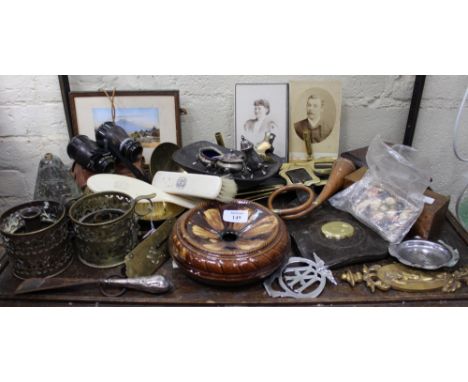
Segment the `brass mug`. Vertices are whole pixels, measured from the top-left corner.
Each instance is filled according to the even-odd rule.
[[[150,211],[135,211],[136,203],[142,199],[148,199],[151,205],[151,199],[154,195],[138,197],[134,199],[125,193],[117,192],[99,192],[82,197],[71,206],[69,216],[73,224],[75,246],[78,257],[85,265],[96,268],[110,268],[123,264],[125,256],[138,244],[137,234],[138,230],[137,223],[137,216],[142,216]]]

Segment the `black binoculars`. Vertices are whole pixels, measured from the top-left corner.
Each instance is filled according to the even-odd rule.
[[[126,162],[131,163],[135,162],[142,153],[143,149],[140,143],[131,139],[123,128],[111,122],[105,122],[95,131],[96,143],[84,135],[79,135],[72,138],[67,147],[67,152],[70,158],[74,160],[83,167],[95,173],[105,173],[114,171],[116,159]]]
[[[95,131],[96,141],[99,146],[110,151],[115,156],[125,158],[132,163],[136,161],[143,151],[141,144],[130,138],[125,130],[121,127],[111,122],[105,122]]]

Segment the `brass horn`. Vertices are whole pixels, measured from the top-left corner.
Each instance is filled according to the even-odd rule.
[[[268,207],[284,219],[287,220],[291,220],[299,218],[309,213],[325,201],[343,187],[345,177],[349,174],[356,170],[354,163],[348,159],[341,157],[335,161],[328,180],[318,197],[314,199],[315,195],[311,189],[301,184],[295,184],[282,187],[271,194],[268,200]],[[273,206],[273,200],[279,195],[290,190],[300,190],[308,192],[309,196],[307,200],[300,206],[290,209],[275,209]]]
[[[326,184],[319,195],[313,203],[314,208],[318,206],[328,199],[343,187],[344,183],[344,178],[348,175],[356,170],[354,163],[350,160],[342,157],[339,157],[334,163],[328,180]]]

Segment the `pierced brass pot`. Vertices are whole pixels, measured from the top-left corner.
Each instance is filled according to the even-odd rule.
[[[240,285],[258,281],[270,275],[285,261],[290,247],[289,236],[283,221],[268,209],[256,203],[245,200],[235,200],[225,204],[213,201],[202,203],[195,208],[188,211],[179,218],[173,229],[169,246],[170,254],[182,270],[193,278],[206,283],[222,285]],[[235,219],[240,216],[240,220]]]
[[[72,261],[73,253],[69,238],[69,221],[66,215],[65,207],[54,201],[33,201],[13,207],[4,213],[0,218],[0,236],[4,243],[8,257],[13,267],[13,274],[17,277],[23,279],[37,277],[52,277],[64,271]]]

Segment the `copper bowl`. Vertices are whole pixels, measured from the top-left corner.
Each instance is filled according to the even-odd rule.
[[[213,201],[202,203],[182,215],[174,226],[169,243],[169,250],[171,255],[180,268],[191,277],[206,283],[220,285],[241,285],[258,281],[270,275],[285,261],[288,254],[290,245],[289,236],[284,222],[268,209],[259,204],[245,200],[235,200],[225,204]],[[248,218],[246,222],[229,222],[224,215],[226,211],[243,211]]]

